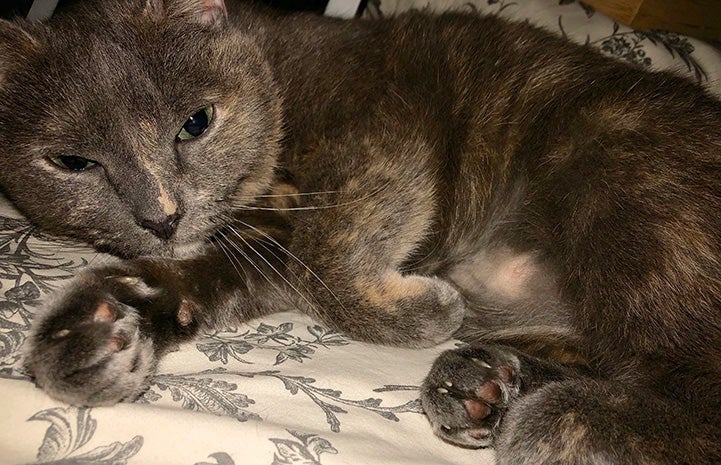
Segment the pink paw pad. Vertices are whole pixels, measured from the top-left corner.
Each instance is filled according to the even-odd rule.
[[[491,435],[492,431],[488,428],[472,428],[467,431],[467,434],[472,438],[477,440],[481,440],[488,439]]]
[[[193,320],[193,304],[189,301],[183,298],[178,309],[177,315],[176,317],[179,324],[184,327],[190,325]]]
[[[101,301],[98,305],[94,313],[93,317],[93,321],[98,322],[105,322],[110,323],[114,322],[117,318],[117,311],[109,302],[105,301]]]
[[[501,400],[501,389],[498,383],[491,381],[486,381],[477,388],[475,392],[476,396],[486,402],[491,403],[496,403]]]
[[[108,342],[108,349],[113,352],[120,352],[125,346],[125,341],[121,336],[116,334],[111,337]]]
[[[467,413],[471,419],[476,420],[481,420],[487,417],[491,412],[491,408],[483,402],[477,400],[467,399],[463,401],[463,403]]]
[[[99,323],[114,323],[118,317],[118,311],[113,305],[106,301],[100,301],[98,304],[93,314],[93,321]],[[112,334],[108,340],[107,345],[107,349],[111,352],[120,352],[125,347],[126,343],[124,337],[120,334]]]
[[[500,365],[497,369],[498,374],[501,380],[507,383],[511,383],[515,381],[516,376],[515,371],[511,366],[505,365]]]

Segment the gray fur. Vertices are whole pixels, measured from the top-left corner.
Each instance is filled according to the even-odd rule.
[[[27,366],[50,395],[78,404],[107,404],[137,396],[164,352],[199,332],[293,306],[360,340],[411,347],[430,346],[456,333],[476,344],[440,357],[425,383],[421,398],[436,432],[448,441],[474,446],[496,445],[500,463],[685,463],[708,464],[721,462],[721,289],[718,278],[721,261],[721,103],[694,84],[668,73],[647,73],[530,27],[491,17],[453,14],[431,17],[418,12],[385,21],[346,21],[266,12],[252,5],[194,0],[90,1],[46,24],[0,22],[0,145],[2,189],[33,222],[54,234],[77,238],[128,260],[82,273],[37,319],[27,349]],[[213,118],[204,134],[184,142],[175,138],[190,116],[212,105]],[[58,157],[71,155],[97,163],[82,172],[58,167]]]

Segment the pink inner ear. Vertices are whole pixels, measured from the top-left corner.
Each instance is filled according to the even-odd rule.
[[[208,24],[221,23],[227,20],[227,11],[223,0],[203,0],[203,12],[201,18],[202,22]]]

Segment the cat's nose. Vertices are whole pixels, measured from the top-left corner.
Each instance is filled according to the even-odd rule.
[[[141,226],[151,232],[160,239],[167,240],[173,235],[177,227],[180,218],[180,214],[174,214],[165,217],[163,220],[159,221],[150,220],[146,219],[139,222]]]

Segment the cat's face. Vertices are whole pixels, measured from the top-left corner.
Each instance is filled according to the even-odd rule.
[[[237,205],[249,202],[271,182],[280,135],[280,103],[269,72],[254,42],[225,25],[223,1],[179,0],[165,4],[162,0],[142,0],[141,5],[123,2],[123,12],[115,6],[99,13],[86,11],[48,25],[0,25],[0,65],[0,186],[32,221],[53,233],[79,238],[97,247],[123,255],[183,255],[204,241]]]

